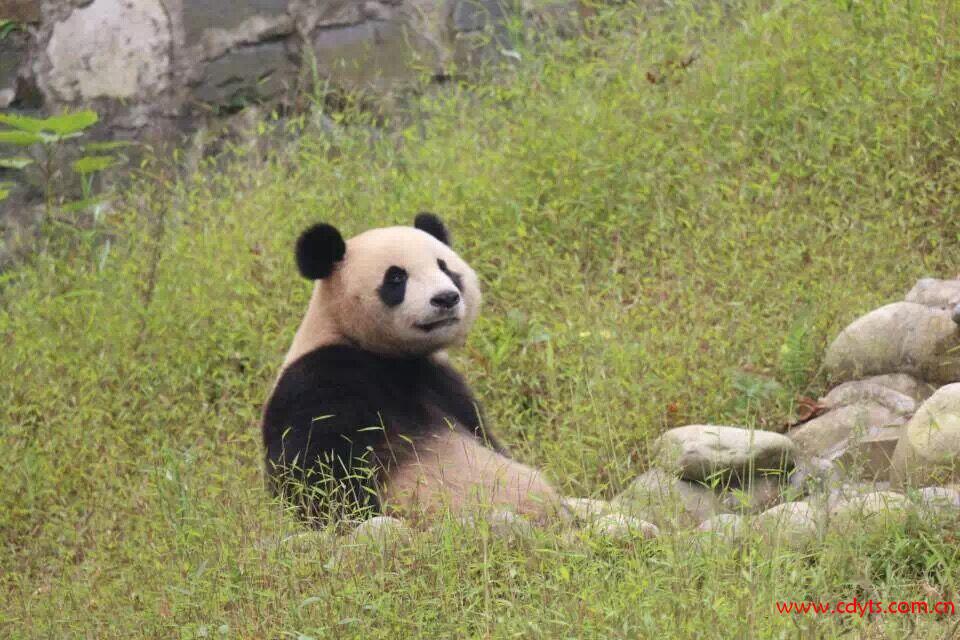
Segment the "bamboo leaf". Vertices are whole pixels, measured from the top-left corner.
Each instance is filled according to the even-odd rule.
[[[85,156],[74,161],[72,164],[73,169],[80,174],[88,174],[104,170],[117,163],[117,158],[113,156]]]
[[[8,157],[6,158],[0,158],[0,169],[8,169],[21,170],[28,166],[34,162],[32,159],[24,157]]]
[[[0,124],[5,124],[19,130],[34,133],[39,133],[44,129],[43,125],[44,119],[35,118],[18,114],[6,114],[0,113]]]
[[[77,200],[65,203],[61,208],[62,211],[67,212],[75,212],[84,210],[101,203],[105,202],[107,198],[100,196]]]
[[[69,112],[47,118],[44,122],[44,129],[51,131],[60,135],[77,134],[83,131],[98,122],[99,118],[96,112],[91,110],[82,110],[84,111]]]
[[[80,133],[94,124],[99,120],[97,113],[91,110],[82,110],[84,111],[68,112],[46,118],[35,118],[18,114],[0,114],[0,124],[5,124],[21,131],[39,134],[47,132],[62,136]]]
[[[33,144],[45,142],[46,138],[42,134],[21,130],[8,130],[6,131],[0,131],[0,144],[10,144],[20,146],[29,146]]]
[[[135,146],[137,143],[133,141],[117,140],[118,141],[95,142],[89,143],[84,145],[84,148],[89,151],[108,151]]]

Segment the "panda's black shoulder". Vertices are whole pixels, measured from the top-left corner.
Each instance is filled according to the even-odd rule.
[[[348,346],[333,345],[316,349],[296,359],[282,373],[267,403],[264,413],[264,435],[269,437],[269,431],[275,427],[308,426],[301,423],[305,416],[313,421],[321,415],[334,415],[338,422],[357,421],[354,427],[370,426],[362,423],[376,416],[379,409],[374,405],[384,405],[378,399],[391,396],[389,376],[385,369],[383,360],[368,352]]]
[[[298,358],[284,370],[265,409],[264,418],[264,435],[269,439],[271,430],[307,426],[304,422],[322,416],[333,416],[324,427],[359,428],[371,426],[371,421],[380,421],[387,427],[414,435],[417,430],[428,427],[432,418],[450,419],[477,433],[482,424],[477,401],[461,376],[451,367],[427,358],[389,358],[347,345],[332,345],[316,349]]]
[[[349,390],[361,386],[373,391],[378,383],[385,382],[386,367],[383,359],[369,352],[346,345],[332,345],[315,349],[294,360],[282,373],[276,385],[272,399],[279,401],[306,392],[315,393],[318,389]]]

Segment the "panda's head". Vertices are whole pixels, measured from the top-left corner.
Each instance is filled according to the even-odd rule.
[[[337,229],[329,224],[318,224],[306,230],[296,243],[297,266],[304,277],[316,281],[322,307],[307,313],[324,313],[324,321],[341,337],[365,350],[388,356],[420,356],[463,342],[479,311],[481,299],[477,275],[451,248],[449,236],[442,222],[434,214],[422,213],[416,217],[413,228],[402,226],[372,229],[345,241]]]

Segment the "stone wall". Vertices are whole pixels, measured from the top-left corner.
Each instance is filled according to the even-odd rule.
[[[196,113],[231,111],[253,102],[282,100],[317,78],[342,89],[382,91],[427,75],[442,76],[480,61],[510,57],[510,22],[550,13],[557,16],[575,5],[565,2],[527,4],[520,0],[175,0],[0,0],[0,16],[23,25],[0,40],[0,108],[55,110],[83,105],[95,108],[115,127],[137,129]]]

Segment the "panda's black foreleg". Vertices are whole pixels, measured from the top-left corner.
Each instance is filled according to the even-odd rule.
[[[297,466],[295,461],[267,461],[269,481],[272,492],[294,508],[299,518],[315,528],[325,528],[332,524],[361,520],[381,514],[381,503],[376,491],[375,473],[362,459],[341,460],[330,455],[326,461],[316,461],[305,469]]]

